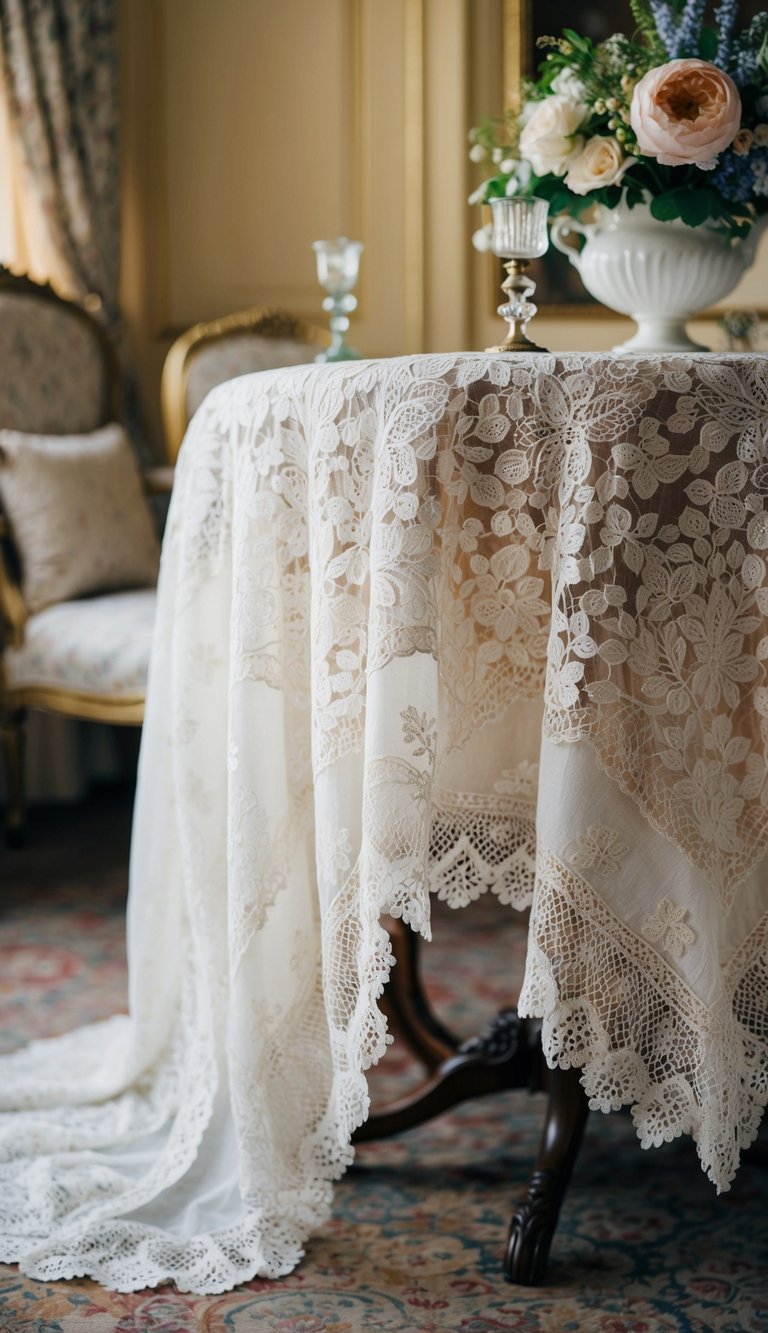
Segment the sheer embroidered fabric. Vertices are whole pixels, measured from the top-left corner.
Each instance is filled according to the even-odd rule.
[[[520,1009],[543,1017],[547,1059],[581,1066],[593,1106],[630,1104],[644,1145],[691,1132],[711,1180],[726,1189],[768,1096],[766,907],[768,688],[768,366],[758,358],[493,357],[463,354],[268,372],[215,389],[194,419],[180,459],[163,555],[132,849],[129,919],[130,1014],[0,1060],[0,1256],[43,1280],[86,1273],[122,1291],[173,1279],[183,1291],[219,1292],[256,1275],[279,1277],[298,1263],[306,1237],[329,1216],[332,1183],[351,1161],[350,1134],[368,1112],[365,1071],[388,1041],[377,1003],[391,960],[381,914],[391,912],[428,936],[430,889],[459,907],[489,888],[516,908],[533,901],[530,950]]]

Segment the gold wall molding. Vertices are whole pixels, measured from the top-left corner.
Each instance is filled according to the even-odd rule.
[[[532,24],[532,0],[503,0],[502,71],[505,108],[520,109],[523,77],[531,73],[529,68],[528,53],[530,49]]]
[[[424,0],[404,0],[404,160],[405,288],[404,295],[406,348],[407,352],[421,352],[424,348],[425,314],[425,281],[424,260],[425,226],[425,93]]]

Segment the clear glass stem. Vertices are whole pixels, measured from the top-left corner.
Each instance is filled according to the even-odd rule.
[[[325,298],[323,308],[330,316],[331,343],[327,349],[317,355],[315,359],[317,363],[328,363],[358,359],[359,353],[347,344],[344,337],[350,326],[349,314],[357,307],[357,299],[349,293],[339,293]]]
[[[497,308],[497,313],[508,322],[509,334],[502,344],[486,350],[491,351],[538,351],[542,350],[527,337],[527,325],[537,312],[537,307],[530,299],[535,289],[535,283],[526,273],[529,263],[528,259],[512,258],[505,265],[507,276],[502,285],[502,291],[509,297],[508,301]]]

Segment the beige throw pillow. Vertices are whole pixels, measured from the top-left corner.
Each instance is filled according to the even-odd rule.
[[[135,454],[122,427],[114,423],[87,435],[57,436],[34,435],[6,429],[0,430],[0,506],[6,515],[21,563],[22,593],[30,612],[80,595],[122,588],[147,586],[156,582],[159,560],[159,544],[144,493]]]

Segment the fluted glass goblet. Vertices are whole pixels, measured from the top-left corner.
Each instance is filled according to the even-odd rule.
[[[349,327],[349,316],[358,304],[351,291],[358,279],[360,256],[364,248],[363,243],[342,237],[333,240],[313,242],[317,266],[318,280],[328,294],[322,304],[324,310],[330,314],[331,345],[314,358],[319,363],[344,361],[358,358],[359,353],[345,342],[344,336]]]
[[[509,334],[503,343],[485,350],[491,352],[545,352],[527,336],[527,325],[537,312],[537,308],[530,299],[535,289],[535,284],[526,272],[531,259],[541,257],[548,248],[547,220],[548,202],[542,199],[513,196],[491,199],[492,221],[491,248],[498,257],[507,260],[505,266],[507,277],[501,285],[509,300],[497,308],[497,312],[509,325]]]

